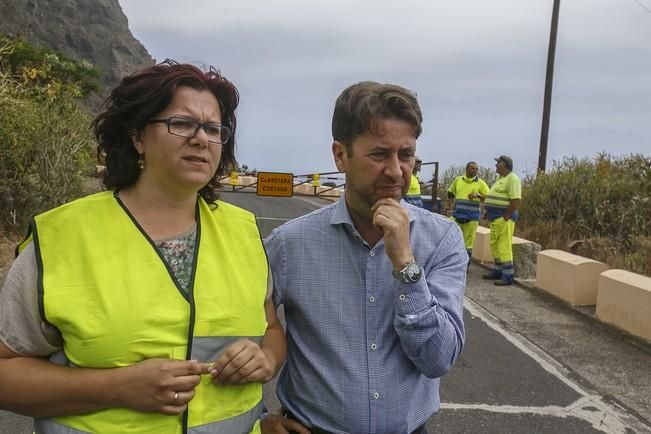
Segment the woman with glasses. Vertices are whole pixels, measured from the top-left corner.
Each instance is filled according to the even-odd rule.
[[[238,433],[259,432],[258,419],[262,409],[262,384],[276,375],[285,357],[284,333],[276,318],[268,289],[268,264],[253,214],[218,200],[218,177],[235,165],[235,112],[239,97],[236,88],[215,70],[203,71],[191,65],[167,61],[124,78],[105,101],[105,110],[92,123],[106,169],[103,178],[107,191],[88,196],[36,216],[0,293],[0,408],[35,417],[35,433]]]

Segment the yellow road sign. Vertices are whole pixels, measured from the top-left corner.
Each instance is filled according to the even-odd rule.
[[[291,197],[293,193],[293,173],[262,172],[257,172],[257,189],[256,194],[260,196],[270,196]]]

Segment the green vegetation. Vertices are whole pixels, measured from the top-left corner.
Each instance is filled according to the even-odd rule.
[[[101,75],[101,71],[86,61],[76,61],[66,56],[44,48],[38,48],[21,39],[10,39],[0,34],[0,71],[11,78],[27,93],[33,98],[46,99],[65,99],[69,98],[78,99],[84,98],[100,89],[97,80]]]
[[[94,80],[99,76],[99,71],[86,62],[77,62],[48,50],[36,48],[21,40],[13,40],[0,36],[0,180],[0,230],[10,233],[24,232],[27,222],[33,215],[75,198],[81,194],[82,182],[93,166],[94,142],[89,126],[91,116],[77,106],[77,101],[99,88]]]
[[[614,157],[607,154],[601,154],[593,159],[571,157],[555,162],[547,173],[538,176],[528,175],[523,180],[523,198],[520,210],[520,219],[516,229],[516,235],[540,243],[544,249],[560,249],[607,263],[611,266],[651,276],[651,158],[641,155]],[[439,186],[440,198],[447,198],[447,189],[455,177],[464,173],[464,166],[454,166],[444,170]],[[491,185],[496,177],[494,170],[480,167],[480,177]]]
[[[608,263],[612,267],[622,268],[651,276],[651,158],[641,155],[633,155],[616,158],[606,154],[600,154],[594,160],[571,158],[566,158],[559,162],[554,162],[552,170],[536,178],[529,176],[523,181],[523,200],[521,210],[520,236],[541,243],[544,248],[558,248]]]

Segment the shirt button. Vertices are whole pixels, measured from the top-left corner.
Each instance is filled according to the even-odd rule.
[[[371,346],[372,351],[373,350],[376,350],[377,348],[377,346],[374,342]]]
[[[375,302],[375,298],[374,296],[370,296],[369,300],[372,304],[373,303]]]
[[[377,399],[375,400],[379,399],[380,394],[377,392],[376,391],[373,395],[374,399]]]
[[[374,251],[370,251],[370,255],[372,258],[375,254],[375,252]]]
[[[399,297],[400,300],[403,301],[407,298],[406,297],[404,294],[400,294]]]

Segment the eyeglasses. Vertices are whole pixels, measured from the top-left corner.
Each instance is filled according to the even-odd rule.
[[[231,129],[218,123],[202,123],[192,118],[176,116],[173,116],[166,119],[153,119],[148,121],[148,123],[163,123],[167,125],[169,134],[186,138],[194,138],[200,129],[204,130],[209,142],[218,144],[222,144],[227,142],[231,136]]]

